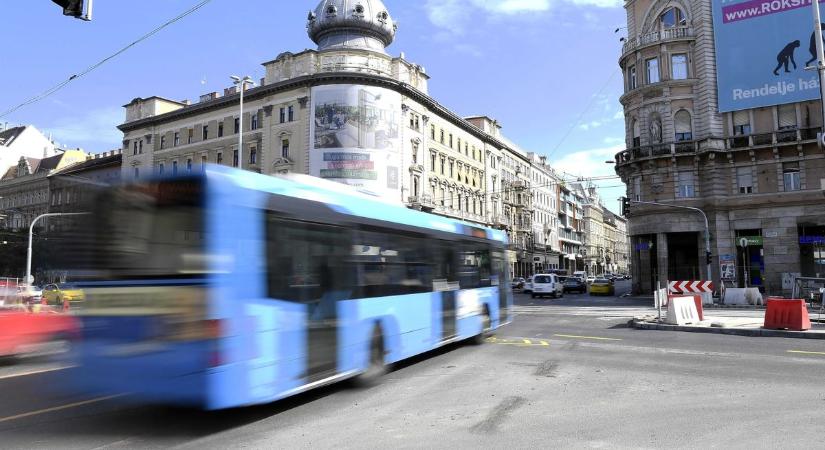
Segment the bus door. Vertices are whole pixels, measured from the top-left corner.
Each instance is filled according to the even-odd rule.
[[[434,290],[440,294],[441,305],[440,310],[441,321],[440,325],[441,331],[441,340],[445,341],[457,336],[457,296],[459,285],[457,278],[457,253],[454,248],[457,243],[444,240],[436,240],[433,254],[435,259],[434,276]]]
[[[275,213],[270,213],[268,217],[268,268],[269,294],[272,298],[304,304],[305,324],[305,378],[311,382],[332,376],[337,372],[338,360],[338,331],[339,325],[338,302],[349,298],[351,292],[344,289],[350,284],[344,281],[348,272],[341,267],[344,256],[350,245],[350,236],[345,228],[328,224],[308,222],[284,218]]]

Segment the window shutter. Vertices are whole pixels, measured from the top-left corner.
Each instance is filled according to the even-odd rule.
[[[676,133],[690,133],[692,130],[691,121],[691,117],[688,112],[683,110],[678,112],[675,116],[675,129]]]
[[[779,108],[779,129],[794,128],[797,126],[796,113],[794,105],[780,105]]]
[[[733,113],[733,126],[744,126],[750,124],[750,119],[748,111],[737,111]]]

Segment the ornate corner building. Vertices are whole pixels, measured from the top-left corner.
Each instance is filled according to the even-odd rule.
[[[625,3],[628,33],[619,62],[624,74],[625,92],[620,99],[625,111],[627,149],[616,155],[616,171],[627,185],[629,200],[699,208],[708,215],[712,255],[711,274],[707,274],[704,242],[705,224],[700,213],[688,210],[632,203],[628,217],[634,291],[649,294],[658,284],[671,280],[713,279],[717,286],[724,281],[727,286],[756,286],[772,294],[790,294],[789,274],[825,277],[825,156],[816,143],[817,132],[823,130],[820,101],[805,101],[720,112],[713,7],[710,0],[630,0]],[[777,62],[771,59],[770,71]]]

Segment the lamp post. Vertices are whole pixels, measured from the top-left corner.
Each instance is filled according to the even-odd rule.
[[[69,216],[86,215],[90,213],[81,212],[83,213],[51,213],[43,214],[35,218],[30,225],[29,230],[29,235],[27,253],[26,273],[25,280],[26,284],[30,285],[34,282],[31,275],[32,253],[33,229],[37,221],[43,218],[59,216]]]
[[[823,47],[823,38],[819,2],[818,0],[813,0],[812,4],[814,23],[814,34],[816,43],[817,59],[817,65],[816,69],[818,74],[818,78],[820,86],[820,99],[822,103],[823,121],[823,131],[825,131],[825,87],[823,84],[823,72],[825,72],[825,50]],[[822,132],[818,140],[821,146],[823,145]]]
[[[240,105],[238,137],[238,168],[242,170],[243,166],[242,159],[243,161],[243,123],[244,93],[247,85],[254,86],[255,84],[251,77],[247,76],[242,78],[234,75],[230,77],[238,88],[240,92]]]

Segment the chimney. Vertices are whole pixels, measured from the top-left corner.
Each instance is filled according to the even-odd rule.
[[[220,94],[217,92],[213,92],[211,93],[205,94],[200,96],[200,102],[205,102],[213,100],[220,98]]]
[[[183,100],[182,99],[181,103],[187,106],[191,105],[191,101],[187,99]]]
[[[224,96],[230,96],[235,94],[238,92],[236,87],[232,86],[234,87],[225,88],[224,91]]]
[[[545,156],[541,156],[540,159],[541,163],[543,166],[546,165],[547,157]]]

